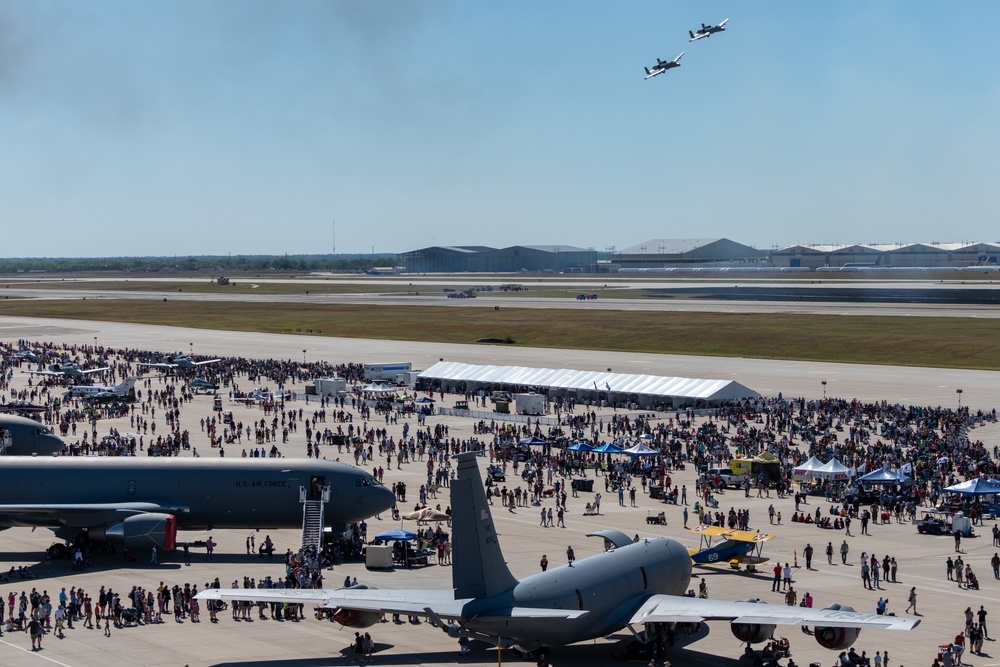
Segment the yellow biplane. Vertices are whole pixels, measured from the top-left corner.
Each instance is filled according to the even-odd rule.
[[[701,537],[701,547],[689,549],[693,563],[701,565],[715,565],[728,562],[730,568],[738,570],[741,564],[746,566],[747,571],[752,572],[756,571],[756,566],[769,560],[761,555],[764,543],[774,538],[773,535],[750,531],[734,530],[716,526],[701,525],[690,530]]]

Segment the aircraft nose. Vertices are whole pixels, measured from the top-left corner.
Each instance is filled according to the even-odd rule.
[[[394,494],[390,489],[384,486],[369,487],[365,503],[370,517],[390,510],[396,502]]]

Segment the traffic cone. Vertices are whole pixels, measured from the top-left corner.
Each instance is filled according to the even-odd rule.
[[[799,566],[797,562],[797,551],[796,549],[793,553],[793,558],[794,566],[795,568],[799,568]]]

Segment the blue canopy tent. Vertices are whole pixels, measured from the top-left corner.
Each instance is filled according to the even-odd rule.
[[[984,496],[985,495],[1000,494],[1000,485],[988,480],[981,478],[974,479],[965,481],[943,489],[944,493],[949,493],[961,495]]]
[[[594,448],[590,445],[584,442],[577,442],[568,446],[567,449],[568,451],[581,452],[585,453],[594,451]]]
[[[387,542],[390,541],[407,541],[417,539],[417,535],[408,531],[397,529],[390,529],[376,535],[375,539]]]
[[[610,443],[606,443],[593,449],[593,453],[610,454],[620,454],[624,452],[624,450],[616,445]]]
[[[912,482],[910,478],[896,471],[889,470],[888,468],[880,468],[855,479],[856,483],[872,485],[883,485],[904,484]]]
[[[523,445],[544,445],[548,443],[546,439],[534,436],[530,436],[532,437],[523,438],[518,441],[518,444]]]

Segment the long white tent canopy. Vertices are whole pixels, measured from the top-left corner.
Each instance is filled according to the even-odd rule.
[[[481,365],[442,361],[420,373],[419,379],[425,382],[439,382],[451,389],[463,383],[468,391],[479,389],[531,388],[553,395],[606,396],[616,400],[629,400],[645,406],[655,402],[668,403],[677,406],[694,403],[717,403],[725,401],[759,397],[758,393],[732,380],[699,379],[565,369],[534,368],[530,367]]]

